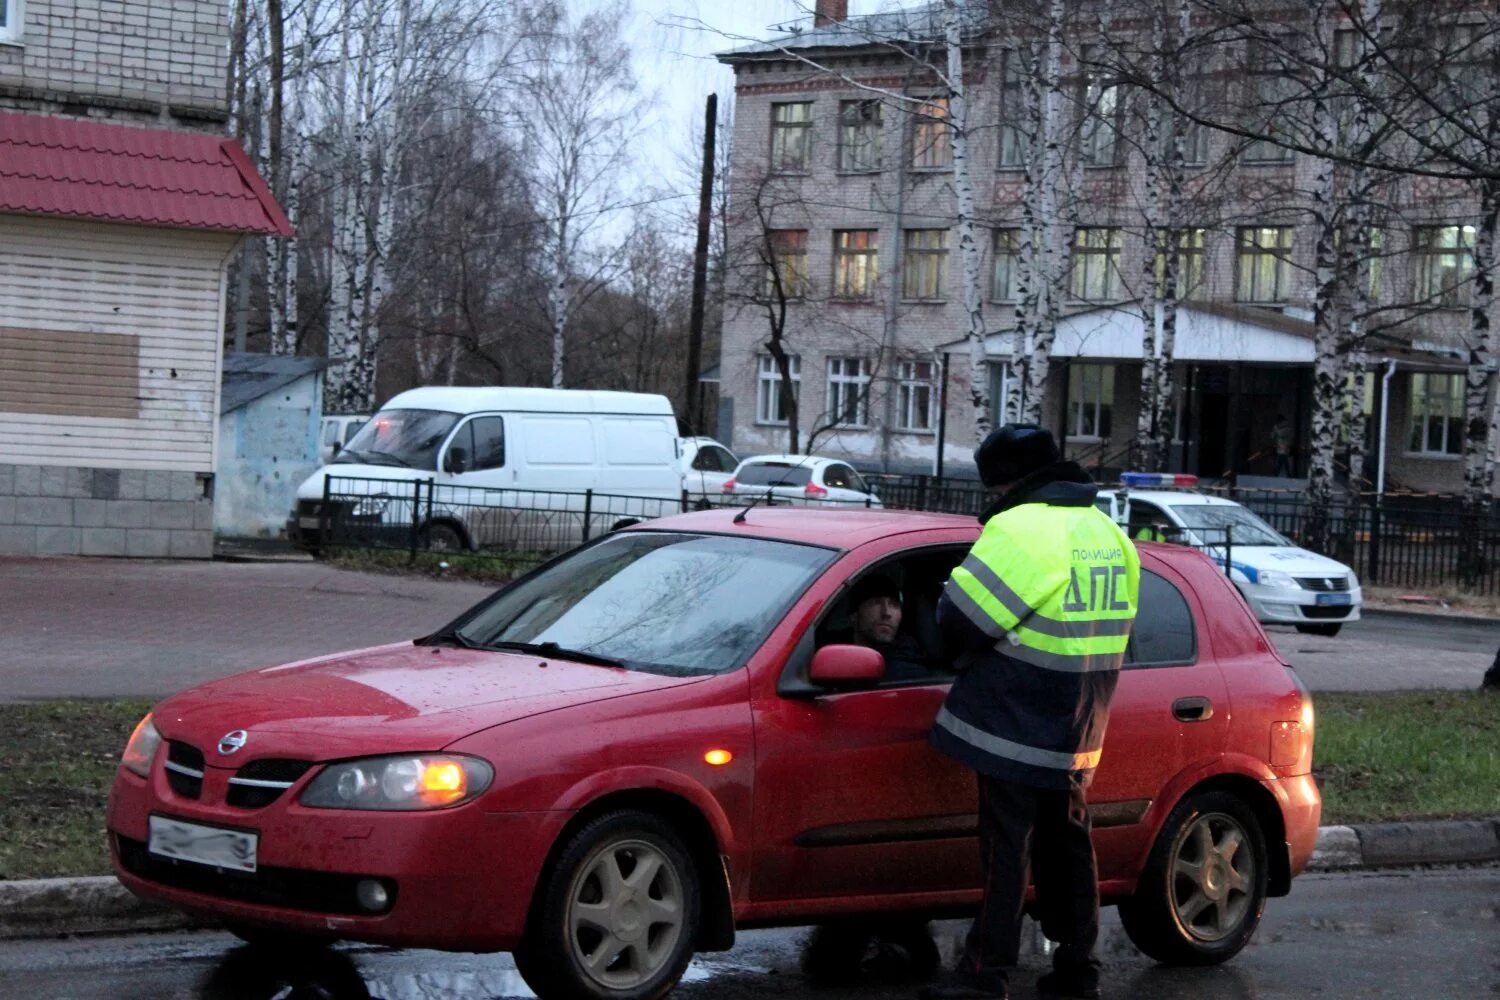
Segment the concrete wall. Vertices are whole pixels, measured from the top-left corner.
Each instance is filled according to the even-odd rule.
[[[124,122],[220,130],[228,114],[224,88],[228,50],[228,4],[214,0],[24,0],[20,42],[0,44],[0,108],[40,111],[77,117],[108,118]]]
[[[213,502],[205,498],[203,478],[187,470],[125,470],[85,467],[0,464],[0,555],[72,555],[195,558],[211,558]]]
[[[314,373],[220,417],[220,457],[216,488],[214,530],[217,535],[232,537],[272,537],[282,533],[299,484],[318,468],[317,438],[322,408],[321,375]]]

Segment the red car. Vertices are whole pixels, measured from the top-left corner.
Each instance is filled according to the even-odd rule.
[[[658,997],[672,989],[695,951],[727,950],[738,927],[815,923],[850,914],[957,914],[979,900],[973,774],[928,747],[927,734],[947,687],[936,659],[933,611],[942,582],[978,535],[973,519],[906,512],[753,508],[670,516],[598,539],[506,587],[426,639],[254,671],[203,685],[163,701],[132,735],[111,795],[107,825],[117,876],[136,893],[223,921],[247,939],[336,938],[455,950],[513,950],[522,974],[541,996]],[[1313,850],[1321,804],[1311,773],[1313,707],[1307,691],[1271,645],[1230,581],[1190,548],[1142,544],[1141,609],[1115,699],[1103,762],[1090,792],[1103,893],[1144,952],[1165,962],[1212,963],[1234,956],[1255,930],[1267,896],[1284,895]],[[874,650],[850,644],[850,585],[871,570],[893,577],[902,588],[905,647],[924,651],[890,672]]]

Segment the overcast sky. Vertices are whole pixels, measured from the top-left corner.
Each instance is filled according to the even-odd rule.
[[[814,0],[631,0],[635,16],[621,30],[634,54],[636,71],[642,90],[653,98],[634,178],[626,181],[626,190],[665,186],[675,193],[693,194],[695,181],[682,175],[678,153],[685,148],[695,123],[702,120],[704,100],[710,92],[718,92],[721,108],[733,99],[733,73],[712,55],[745,44],[743,40],[773,37],[768,27],[807,18]],[[858,15],[906,5],[896,0],[849,0],[850,15]],[[570,0],[578,8],[601,5],[602,0]]]

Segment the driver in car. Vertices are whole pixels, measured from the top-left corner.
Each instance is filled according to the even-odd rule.
[[[902,595],[894,580],[884,574],[876,573],[864,577],[854,586],[850,603],[853,613],[853,643],[877,650],[885,658],[887,679],[906,680],[929,676],[931,672],[919,642],[912,635],[901,632],[903,614]]]

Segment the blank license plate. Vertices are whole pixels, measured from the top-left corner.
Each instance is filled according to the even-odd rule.
[[[258,834],[203,825],[152,815],[149,819],[148,852],[164,857],[242,872],[255,872],[257,867]]]
[[[1316,604],[1321,605],[1348,605],[1352,603],[1352,595],[1345,593],[1332,593],[1330,594],[1320,594],[1316,596]]]

